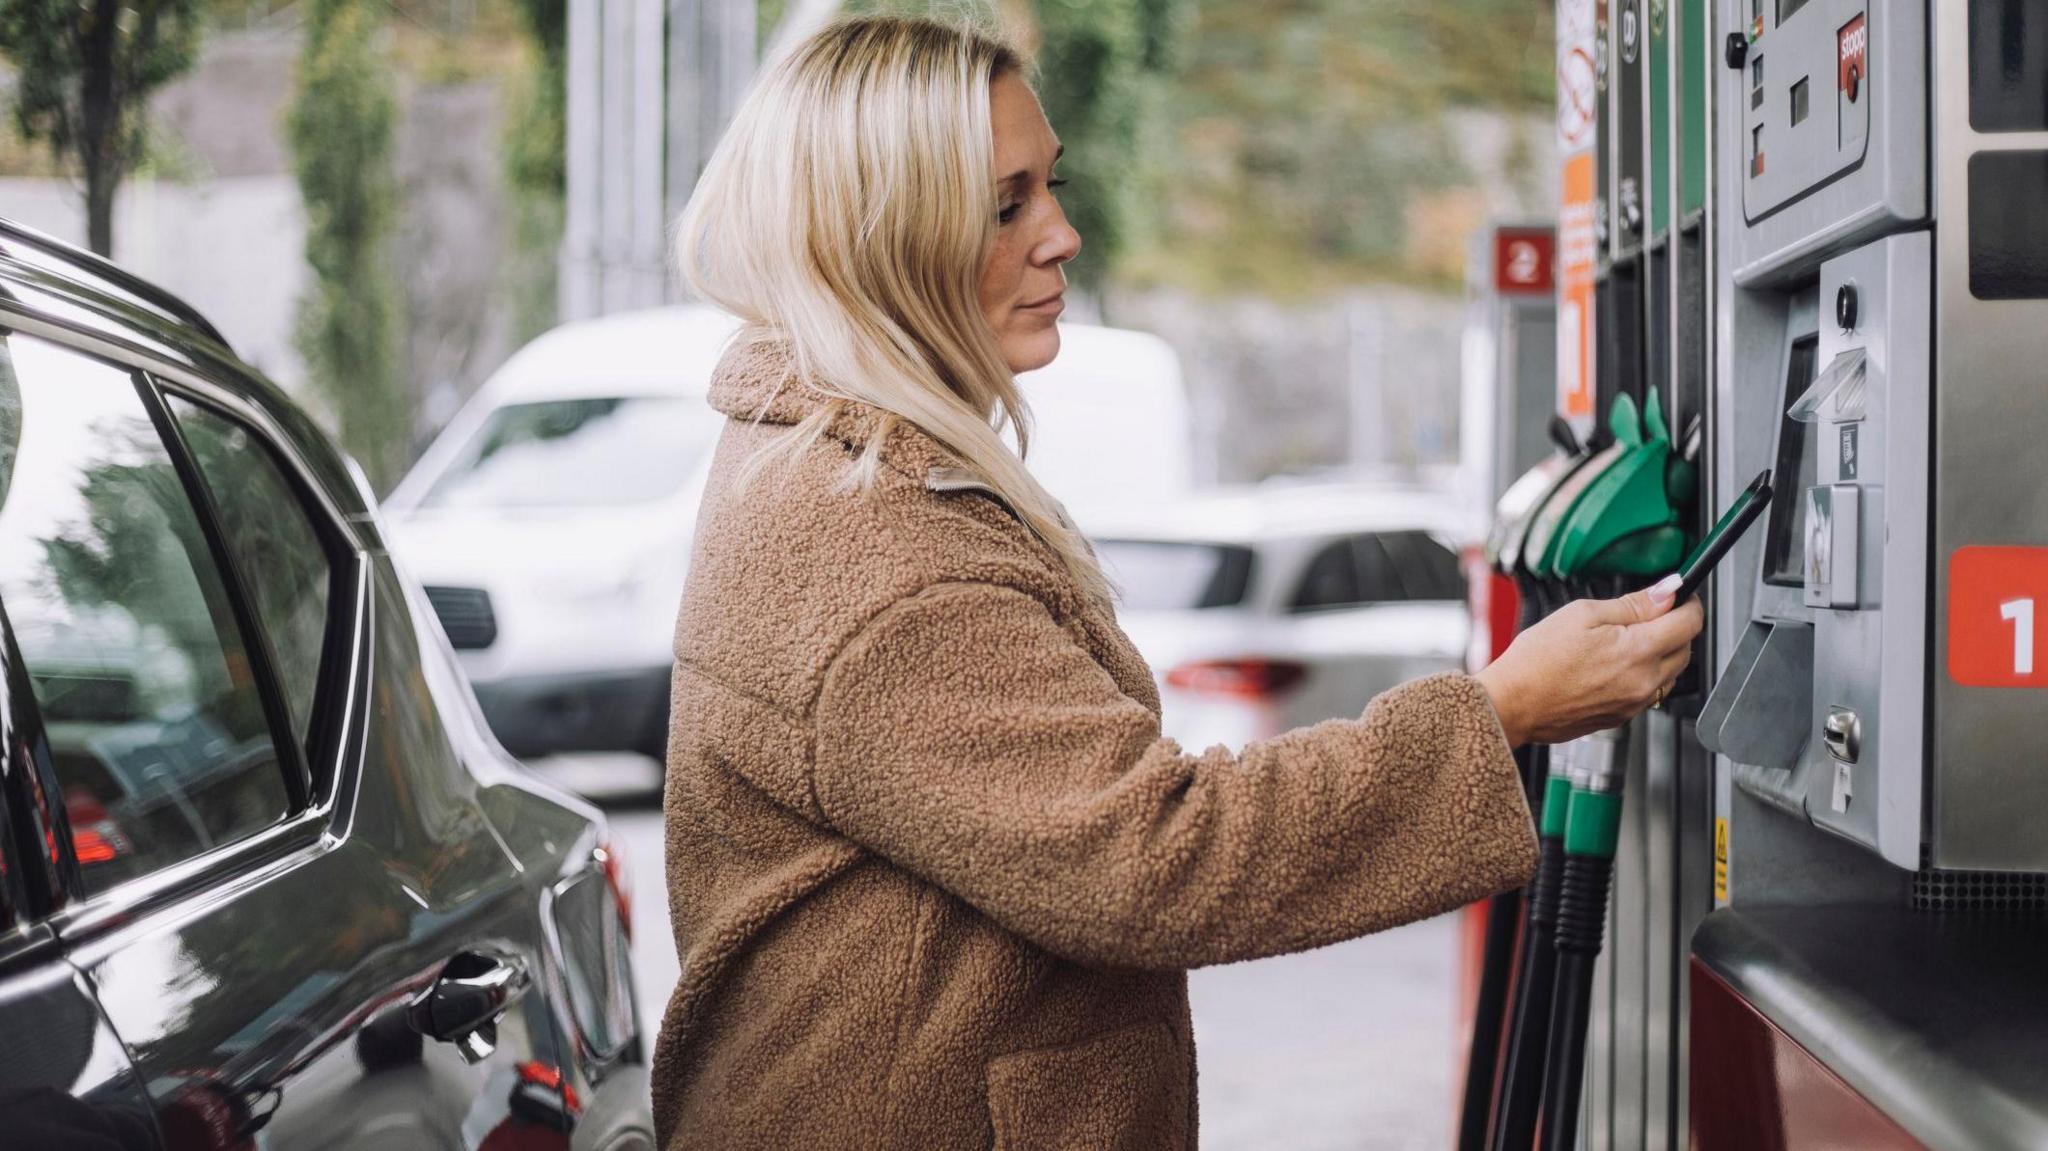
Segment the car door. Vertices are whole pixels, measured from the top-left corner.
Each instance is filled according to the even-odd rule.
[[[389,605],[390,580],[266,426],[262,409],[197,377],[158,378],[17,332],[4,340],[21,399],[12,483],[0,511],[0,596],[25,679],[41,786],[62,799],[52,847],[63,872],[63,903],[48,919],[136,1067],[169,1148],[528,1148],[566,1144],[558,1035],[539,987],[548,979],[530,884],[489,824],[440,724],[405,611]]]
[[[147,1151],[157,1145],[157,1129],[145,1091],[82,975],[64,957],[59,940],[43,919],[60,891],[51,858],[38,848],[36,832],[54,826],[55,814],[34,784],[28,742],[17,738],[23,727],[18,708],[8,706],[24,696],[27,680],[10,646],[0,647],[0,813],[0,1129],[7,1147],[21,1151]],[[0,414],[0,502],[5,500],[11,450],[6,417]],[[7,408],[7,378],[0,362],[0,413]]]

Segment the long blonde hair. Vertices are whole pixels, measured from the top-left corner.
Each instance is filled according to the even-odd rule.
[[[770,452],[813,441],[848,404],[866,404],[884,413],[884,425],[855,466],[852,481],[871,484],[889,421],[905,420],[932,437],[994,488],[1028,528],[1055,551],[1086,594],[1106,601],[1110,589],[1088,545],[1022,463],[1029,441],[1029,413],[978,302],[979,275],[995,240],[997,207],[989,90],[999,76],[1024,73],[1019,54],[991,36],[925,19],[878,16],[839,21],[802,42],[771,67],[742,104],[676,227],[676,257],[687,288],[745,320],[748,338],[783,342],[802,381],[828,401]],[[1012,452],[1001,433],[1014,427],[1020,450]]]

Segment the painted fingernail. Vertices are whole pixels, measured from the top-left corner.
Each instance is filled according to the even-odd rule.
[[[1660,604],[1667,604],[1671,602],[1683,581],[1681,575],[1675,573],[1666,577],[1650,588],[1648,592],[1649,598],[1654,602]]]

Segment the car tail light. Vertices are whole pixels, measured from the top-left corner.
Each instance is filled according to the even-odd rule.
[[[74,855],[81,866],[110,862],[121,853],[112,841],[94,829],[74,829],[73,840]]]
[[[1297,686],[1307,677],[1308,668],[1301,663],[1282,660],[1240,659],[1196,662],[1176,666],[1165,676],[1168,686],[1192,692],[1246,699],[1267,699],[1281,695]]]
[[[109,862],[132,851],[132,844],[98,799],[83,789],[74,787],[64,792],[67,818],[71,826],[73,853],[80,866],[89,866]]]
[[[624,874],[622,856],[610,843],[606,842],[599,846],[594,854],[600,864],[616,905],[622,928],[628,940],[632,938],[631,903],[630,889]]]
[[[568,1083],[559,1068],[537,1061],[528,1061],[518,1065],[518,1071],[521,1082],[561,1093],[562,1101],[572,1116],[581,1112],[580,1100],[573,1084]]]

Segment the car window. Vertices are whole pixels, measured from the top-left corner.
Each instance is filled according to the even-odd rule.
[[[1349,541],[1360,575],[1356,603],[1377,603],[1402,601],[1407,598],[1397,567],[1376,535],[1362,534],[1350,537]]]
[[[1099,562],[1120,593],[1120,605],[1127,610],[1187,610],[1237,606],[1245,600],[1253,568],[1253,552],[1242,546],[1164,541],[1099,540],[1094,544]]]
[[[1406,601],[1462,601],[1465,596],[1464,580],[1455,554],[1423,531],[1401,531],[1380,533],[1362,533],[1327,542],[1309,562],[1290,607],[1297,612]]]
[[[267,722],[250,655],[201,522],[134,380],[125,372],[28,337],[6,338],[19,394],[19,408],[0,409],[1,441],[17,444],[0,508],[0,592],[42,717],[85,885],[92,893],[255,833],[283,817],[289,802],[277,746]]]
[[[1403,593],[1400,598],[1430,601],[1453,600],[1462,602],[1466,597],[1466,581],[1457,557],[1454,552],[1423,531],[1381,533],[1375,539],[1386,554]]]
[[[168,402],[213,499],[230,555],[235,557],[261,629],[266,633],[274,667],[286,700],[296,741],[311,752],[308,741],[328,631],[334,567],[327,548],[271,450],[244,427],[217,412],[175,396]]]
[[[504,406],[493,411],[461,457],[437,480],[421,502],[429,507],[536,508],[646,502],[679,492],[716,439],[724,421],[701,399],[679,397],[612,397],[525,403]]]
[[[1360,601],[1359,575],[1352,540],[1346,538],[1329,541],[1313,557],[1307,566],[1290,606],[1292,611],[1311,611],[1353,605]]]

